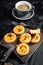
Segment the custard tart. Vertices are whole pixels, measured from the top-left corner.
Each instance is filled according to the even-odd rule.
[[[4,39],[5,42],[10,43],[15,42],[16,38],[16,35],[15,34],[10,32],[10,33],[5,34]]]
[[[23,32],[24,34],[25,29],[22,25],[18,25],[13,28],[13,32],[18,35],[22,34]]]
[[[21,43],[17,46],[16,51],[20,56],[22,56],[27,55],[29,52],[29,46],[27,44]]]
[[[36,43],[40,41],[40,34],[35,34],[33,38],[31,40],[32,43]]]
[[[30,29],[30,33],[33,34],[39,33],[40,35],[40,28],[34,30],[32,29]]]
[[[29,33],[25,33],[21,35],[20,38],[20,42],[27,43],[29,43],[31,40],[31,35]]]

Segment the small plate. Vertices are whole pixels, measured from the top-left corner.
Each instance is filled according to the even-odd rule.
[[[34,10],[30,11],[32,12],[26,14],[25,16],[19,17],[18,16],[16,12],[14,11],[12,11],[13,18],[14,17],[17,19],[22,20],[26,20],[31,19],[34,15]]]

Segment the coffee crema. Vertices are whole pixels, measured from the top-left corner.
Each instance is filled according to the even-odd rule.
[[[17,8],[20,10],[24,11],[29,9],[29,6],[25,4],[21,4],[23,5],[19,5]]]

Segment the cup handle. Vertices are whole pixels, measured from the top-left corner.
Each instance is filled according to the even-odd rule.
[[[35,6],[32,6],[32,10],[35,10]]]
[[[36,10],[35,9],[35,7],[33,5],[31,9],[30,11]]]

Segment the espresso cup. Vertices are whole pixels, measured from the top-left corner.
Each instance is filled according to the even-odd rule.
[[[31,4],[30,2],[26,1],[20,1],[16,3],[15,6],[12,11],[14,12],[15,11],[18,16],[24,16],[29,13],[30,13],[30,11],[34,8]]]

